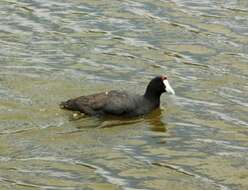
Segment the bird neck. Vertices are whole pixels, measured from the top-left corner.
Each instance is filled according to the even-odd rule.
[[[159,107],[160,103],[160,99],[161,93],[159,92],[154,91],[147,89],[144,95],[144,97],[148,100],[153,104],[154,104],[155,107]]]

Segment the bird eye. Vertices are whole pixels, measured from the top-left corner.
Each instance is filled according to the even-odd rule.
[[[163,81],[168,79],[167,78],[166,76],[161,76],[161,80]]]

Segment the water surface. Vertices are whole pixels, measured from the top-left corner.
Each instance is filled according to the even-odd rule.
[[[246,0],[215,1],[171,0],[150,1],[132,0],[117,1],[73,0],[69,1],[57,0],[1,0],[0,5],[0,165],[0,189],[58,189],[73,190],[77,189],[106,190],[119,189],[130,190],[161,189],[186,190],[244,190],[248,189],[248,78],[248,4]],[[149,81],[154,75],[166,74],[176,92],[176,96],[162,95],[162,108],[145,117],[127,120],[86,118],[71,122],[71,113],[59,109],[58,103],[69,98],[112,89],[127,90],[141,94]]]

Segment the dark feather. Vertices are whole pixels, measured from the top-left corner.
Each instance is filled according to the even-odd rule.
[[[131,94],[124,91],[112,91],[99,93],[86,96],[82,96],[60,103],[61,108],[84,113],[88,115],[105,115],[128,116],[134,116],[143,115],[148,113],[160,105],[160,95],[165,91],[165,87],[163,83],[164,77],[157,77],[152,79],[147,87],[146,91],[144,95]]]

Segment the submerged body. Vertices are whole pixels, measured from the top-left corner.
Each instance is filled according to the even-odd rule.
[[[146,91],[144,95],[131,94],[127,92],[123,91],[112,91],[99,93],[86,96],[81,96],[67,101],[60,104],[61,108],[70,110],[74,111],[78,111],[85,114],[94,116],[111,115],[127,117],[137,116],[146,114],[159,107],[160,105],[160,97],[163,92],[169,92],[174,93],[173,89],[170,86],[168,82],[166,77],[157,77],[152,79],[148,85]]]

